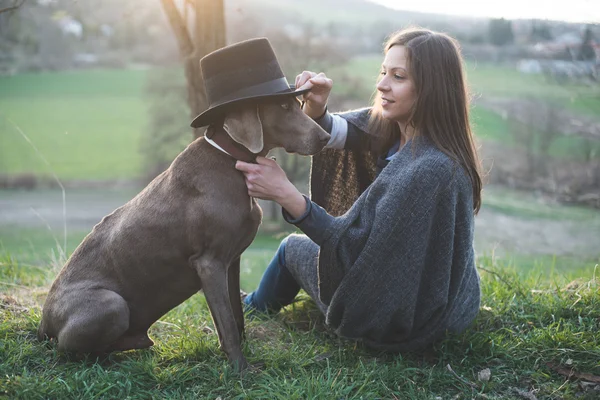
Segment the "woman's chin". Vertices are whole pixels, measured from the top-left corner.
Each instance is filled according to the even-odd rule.
[[[382,109],[382,111],[381,116],[388,120],[395,121],[398,119],[398,114],[390,110]]]

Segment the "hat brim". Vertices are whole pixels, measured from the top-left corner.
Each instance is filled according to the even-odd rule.
[[[198,128],[209,125],[211,123],[222,117],[231,105],[252,100],[276,99],[286,97],[296,97],[308,92],[310,89],[295,90],[295,86],[290,86],[290,91],[283,92],[264,95],[260,95],[243,97],[233,100],[224,102],[211,107],[195,117],[191,124],[191,127]]]

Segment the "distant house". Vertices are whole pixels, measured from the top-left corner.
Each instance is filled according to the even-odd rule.
[[[532,74],[544,74],[552,77],[560,81],[573,80],[584,78],[589,78],[596,81],[600,80],[600,65],[595,61],[573,61],[544,59],[522,59],[517,64],[517,68],[520,72]]]
[[[533,58],[521,59],[517,65],[517,69],[524,73],[530,73],[537,74],[542,73],[552,77],[558,80],[566,80],[584,78],[589,78],[597,81],[600,80],[600,43],[596,40],[591,32],[586,32],[589,28],[579,31],[573,30],[563,33],[557,36],[552,40],[538,43],[531,47],[529,53]],[[583,61],[580,57],[583,43],[587,43],[587,56]],[[590,45],[593,50],[590,57],[589,49]]]
[[[576,60],[584,39],[581,33],[570,31],[557,36],[553,41],[541,42],[534,45],[532,51],[534,55],[540,58],[553,59]],[[596,63],[600,63],[600,42],[592,40],[591,44],[596,54]]]

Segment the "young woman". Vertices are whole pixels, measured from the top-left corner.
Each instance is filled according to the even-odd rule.
[[[478,313],[480,298],[479,276],[476,270],[473,243],[474,216],[480,209],[482,184],[479,161],[468,117],[468,96],[459,48],[456,41],[444,34],[422,29],[406,29],[393,34],[386,44],[373,107],[335,115],[329,114],[325,107],[333,84],[324,74],[305,71],[296,78],[296,85],[312,89],[305,96],[304,111],[332,134],[329,147],[370,151],[379,154],[376,177],[346,212],[336,217],[299,192],[273,160],[259,157],[257,164],[238,162],[236,167],[245,174],[249,196],[275,201],[281,205],[286,221],[297,226],[306,235],[292,235],[284,239],[256,290],[244,299],[247,309],[275,312],[292,301],[301,288],[309,294],[326,317],[326,323],[342,336],[362,341],[368,346],[383,350],[402,351],[419,350],[442,338],[446,332],[460,332],[470,324]]]

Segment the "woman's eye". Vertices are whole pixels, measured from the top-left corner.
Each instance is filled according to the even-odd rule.
[[[399,75],[394,75],[395,79],[404,79],[404,77]]]

